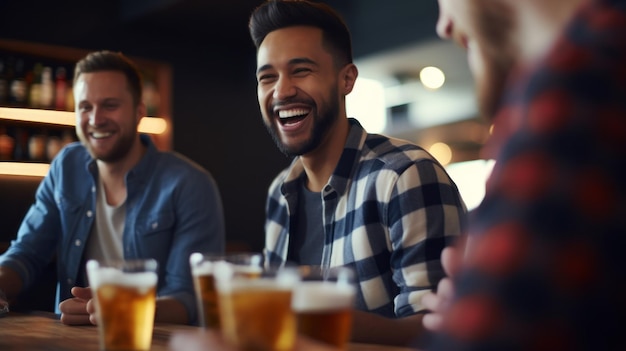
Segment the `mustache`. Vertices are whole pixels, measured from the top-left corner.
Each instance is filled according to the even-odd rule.
[[[273,102],[271,105],[272,110],[293,104],[301,104],[313,106],[316,104],[313,100],[309,99],[295,98],[291,98],[293,99],[282,100]]]

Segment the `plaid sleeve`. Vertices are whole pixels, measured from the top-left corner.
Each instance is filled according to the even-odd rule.
[[[281,194],[281,187],[287,171],[283,171],[275,178],[269,188],[266,203],[265,238],[264,256],[267,264],[280,264],[286,259],[287,253],[288,234],[286,226],[289,222],[289,218],[286,201]]]
[[[466,209],[456,187],[441,165],[429,157],[412,163],[400,174],[395,183],[388,207],[389,234],[392,245],[391,265],[393,272],[393,278],[400,290],[394,301],[396,316],[406,316],[422,311],[421,298],[427,292],[435,288],[438,283],[445,275],[440,261],[441,251],[461,233],[464,227]]]

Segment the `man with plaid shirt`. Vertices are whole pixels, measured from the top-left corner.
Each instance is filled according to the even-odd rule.
[[[440,261],[440,252],[462,232],[466,210],[457,188],[442,166],[422,148],[404,141],[367,133],[356,120],[346,117],[345,97],[352,89],[358,73],[352,59],[349,31],[339,16],[326,5],[305,1],[270,1],[260,6],[251,17],[250,32],[257,49],[258,100],[266,127],[283,153],[295,157],[291,165],[277,176],[270,187],[267,206],[265,255],[269,263],[293,262],[302,265],[349,266],[355,270],[358,282],[353,328],[353,341],[401,344],[408,344],[422,327],[421,321],[424,311],[420,297],[435,287],[444,274]]]

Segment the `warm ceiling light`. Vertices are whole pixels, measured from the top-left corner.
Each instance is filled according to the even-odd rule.
[[[424,67],[420,72],[419,76],[422,83],[426,88],[435,90],[442,87],[445,81],[445,75],[442,70],[436,67],[432,66]]]
[[[429,151],[441,164],[445,166],[445,165],[449,164],[452,158],[452,151],[450,147],[446,144],[441,142],[437,142],[430,147]]]

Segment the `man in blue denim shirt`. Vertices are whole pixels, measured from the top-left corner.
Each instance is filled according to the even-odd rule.
[[[222,204],[216,184],[208,172],[183,156],[158,151],[147,136],[138,134],[137,127],[146,110],[141,100],[141,79],[135,65],[121,54],[102,51],[89,54],[77,64],[74,76],[74,93],[76,104],[76,131],[81,143],[70,144],[59,153],[52,163],[48,174],[38,188],[35,201],[22,222],[16,239],[6,253],[0,256],[0,287],[10,300],[36,282],[43,267],[56,255],[58,277],[57,294],[57,312],[62,312],[61,319],[65,324],[82,324],[95,323],[94,308],[84,271],[85,262],[89,259],[113,260],[118,259],[153,258],[159,262],[156,321],[176,323],[194,323],[197,315],[188,258],[192,251],[223,252],[225,235]]]

